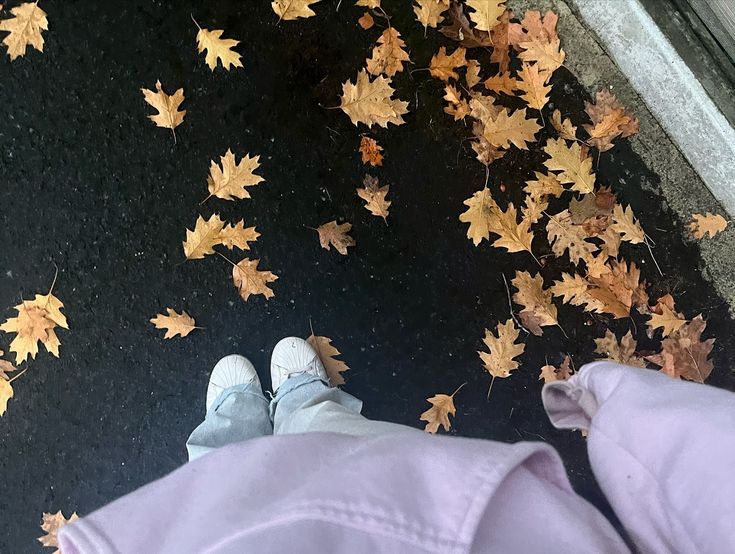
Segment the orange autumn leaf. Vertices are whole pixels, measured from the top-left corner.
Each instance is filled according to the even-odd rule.
[[[359,150],[361,154],[361,159],[364,164],[369,164],[374,167],[382,165],[383,157],[382,153],[383,149],[377,142],[376,140],[366,136],[363,136],[360,143]]]
[[[464,385],[463,383],[452,395],[438,394],[426,399],[433,406],[420,415],[420,420],[426,422],[425,431],[434,435],[441,425],[448,432],[451,428],[451,423],[448,416],[454,416],[456,412],[454,401],[454,397],[457,393]]]

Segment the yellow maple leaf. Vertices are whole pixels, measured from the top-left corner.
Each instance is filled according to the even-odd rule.
[[[197,329],[195,321],[191,316],[184,311],[178,313],[171,308],[166,308],[167,315],[162,314],[158,314],[149,321],[158,329],[167,329],[163,339],[170,339],[178,335],[185,337],[195,329]]]
[[[210,30],[201,28],[194,20],[199,30],[196,37],[198,52],[201,53],[207,51],[205,58],[206,63],[213,72],[216,67],[219,60],[226,71],[230,71],[230,66],[237,67],[243,67],[241,60],[241,55],[232,50],[240,41],[232,39],[222,39],[223,30]]]
[[[565,52],[560,47],[560,40],[556,38],[549,41],[543,41],[536,39],[525,42],[520,42],[519,46],[524,49],[519,55],[519,58],[525,62],[535,62],[540,70],[551,73],[560,67],[563,63],[565,59]]]
[[[556,108],[552,114],[551,121],[552,125],[559,134],[560,137],[566,140],[570,140],[577,141],[576,134],[577,128],[572,124],[570,119],[567,118],[562,121],[561,111]]]
[[[67,520],[61,511],[54,514],[44,512],[42,515],[41,529],[44,531],[45,535],[36,539],[45,547],[58,548],[53,554],[60,554],[58,539],[58,532],[63,526],[74,522],[79,519],[75,511]]]
[[[186,240],[182,243],[185,256],[187,260],[198,259],[204,258],[207,255],[215,253],[213,247],[222,242],[220,234],[224,226],[224,222],[220,219],[219,215],[214,214],[206,221],[202,216],[198,216],[194,230],[186,230]]]
[[[373,167],[382,165],[383,157],[382,153],[383,149],[377,142],[376,140],[366,136],[362,136],[359,151],[361,155],[362,162],[365,164],[369,163]]]
[[[394,90],[391,86],[391,80],[380,75],[371,81],[367,72],[364,68],[359,72],[355,85],[348,81],[343,84],[343,92],[340,107],[350,118],[353,124],[363,123],[369,127],[375,124],[387,128],[388,123],[399,125],[405,123],[402,117],[407,111],[408,103],[400,100],[391,98]]]
[[[543,150],[551,157],[543,163],[550,171],[560,171],[557,177],[561,183],[572,183],[571,190],[587,194],[594,192],[595,176],[592,170],[592,157],[583,155],[579,142],[575,142],[568,146],[563,138],[548,140]]]
[[[532,276],[528,271],[517,271],[511,283],[518,290],[513,295],[513,301],[525,308],[519,315],[525,326],[534,334],[538,336],[542,334],[540,327],[552,325],[558,325],[557,308],[552,302],[552,291],[543,289],[543,277],[539,274]],[[527,321],[531,325],[525,325]]]
[[[426,422],[425,431],[434,435],[438,430],[440,425],[448,432],[452,426],[448,416],[454,416],[456,412],[456,408],[454,404],[454,397],[457,393],[464,385],[463,383],[452,395],[438,394],[426,399],[432,406],[421,414],[419,419]]]
[[[330,250],[330,245],[334,247],[340,254],[344,255],[348,254],[347,248],[356,244],[353,238],[347,234],[353,226],[349,223],[337,224],[336,219],[319,226],[316,230],[318,233],[321,246],[325,249]]]
[[[243,300],[247,301],[250,296],[261,294],[267,299],[274,297],[273,291],[268,287],[268,283],[278,280],[278,276],[269,271],[261,271],[257,269],[260,259],[252,260],[245,258],[238,263],[233,265],[232,275],[234,284]]]
[[[179,107],[184,100],[184,95],[183,88],[179,88],[173,95],[166,94],[163,90],[160,81],[156,81],[156,92],[145,88],[141,88],[145,101],[160,112],[154,115],[148,115],[148,118],[154,122],[157,126],[171,129],[176,143],[175,129],[183,122],[186,110],[179,111]]]
[[[638,221],[635,220],[633,212],[630,206],[624,209],[620,204],[616,204],[613,211],[613,223],[609,226],[612,230],[620,235],[623,240],[636,244],[645,243],[645,234]]]
[[[279,22],[282,20],[293,20],[299,18],[308,18],[317,14],[309,7],[311,5],[320,1],[321,0],[274,0],[271,4],[273,10],[279,17]]]
[[[317,336],[313,334],[306,340],[316,351],[327,373],[331,386],[335,387],[346,384],[342,374],[350,369],[344,361],[335,359],[337,356],[341,355],[340,351],[334,347],[330,338],[323,336]]]
[[[381,35],[378,40],[378,45],[373,48],[372,57],[366,61],[366,66],[369,73],[373,75],[385,74],[386,76],[391,77],[397,73],[403,71],[403,62],[410,62],[409,54],[404,50],[406,44],[401,38],[399,32],[393,27],[388,27]]]
[[[207,180],[209,194],[205,201],[213,196],[226,200],[232,200],[233,198],[244,199],[251,198],[247,187],[255,186],[264,181],[262,177],[254,173],[260,166],[259,155],[252,157],[248,154],[241,158],[240,162],[236,164],[236,159],[230,148],[220,159],[221,168],[213,159],[210,165],[210,175]]]
[[[470,18],[475,24],[477,30],[490,31],[500,23],[500,19],[505,11],[505,0],[467,0],[466,5],[474,10],[470,14]]]
[[[521,149],[528,149],[527,142],[534,142],[536,133],[542,128],[535,119],[526,119],[526,109],[517,110],[510,115],[507,108],[503,108],[496,117],[492,117],[483,123],[485,124],[483,135],[491,144],[499,148],[509,148],[511,143]]]
[[[725,218],[718,214],[714,214],[707,212],[706,215],[698,214],[693,214],[693,221],[688,225],[693,235],[696,239],[701,239],[708,235],[710,238],[725,230],[729,222]]]
[[[48,29],[47,14],[38,6],[38,2],[25,2],[11,9],[12,17],[0,21],[0,31],[9,33],[2,41],[7,47],[9,56],[12,61],[25,55],[28,46],[32,46],[43,53],[44,41],[41,33]]]
[[[479,245],[483,239],[489,239],[490,227],[490,222],[499,207],[492,197],[488,188],[486,187],[481,190],[474,193],[473,196],[467,199],[463,203],[469,208],[459,216],[459,220],[464,223],[469,223],[469,227],[467,233],[467,237],[472,240],[475,246]]]
[[[415,0],[415,4],[413,7],[417,20],[423,25],[426,33],[427,26],[428,27],[436,28],[440,22],[444,19],[442,14],[449,9],[449,2],[442,0]]]
[[[499,324],[496,329],[497,336],[487,329],[485,329],[485,337],[482,339],[490,352],[477,351],[486,369],[493,377],[506,378],[510,376],[511,372],[519,367],[519,363],[514,358],[522,354],[525,348],[525,344],[518,344],[515,342],[519,336],[519,329],[515,327],[511,318],[503,324]]]
[[[549,99],[548,95],[553,87],[546,85],[551,73],[544,71],[539,71],[539,66],[523,63],[522,70],[518,72],[519,80],[516,86],[525,93],[521,96],[531,108],[540,110],[548,103]]]
[[[450,56],[443,45],[436,54],[432,58],[429,65],[430,74],[435,77],[447,82],[451,79],[458,79],[459,75],[456,71],[457,68],[467,66],[467,61],[465,57],[467,50],[463,47],[459,47],[454,50]]]
[[[6,412],[8,401],[14,396],[14,392],[12,386],[9,381],[4,379],[0,379],[0,417]]]
[[[377,178],[366,175],[363,181],[364,188],[356,188],[357,195],[366,202],[364,207],[374,215],[380,217],[385,221],[388,215],[389,206],[391,205],[391,201],[386,200],[386,196],[390,190],[388,185],[380,187]]]

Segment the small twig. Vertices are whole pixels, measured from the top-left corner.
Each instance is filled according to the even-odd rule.
[[[661,277],[665,276],[664,275],[654,255],[653,254],[651,246],[649,243],[649,239],[648,235],[644,235],[644,243],[647,247],[649,251],[651,257]]]
[[[453,398],[459,391],[463,387],[468,383],[466,382],[465,382],[459,386],[459,387],[449,396]]]
[[[488,402],[489,400],[490,394],[495,380],[495,376],[493,376],[488,390],[487,397]]]
[[[230,263],[232,266],[237,267],[240,269],[237,264],[236,264],[226,256],[219,252],[220,251],[215,251],[218,255]]]
[[[190,13],[190,16],[192,20],[200,31],[202,30],[201,28],[193,16],[194,15]]]
[[[22,375],[27,371],[30,366],[28,364],[22,371],[11,378],[7,381],[9,385],[11,383]]]

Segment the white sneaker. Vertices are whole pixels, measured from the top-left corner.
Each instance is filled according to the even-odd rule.
[[[291,376],[303,374],[312,374],[325,381],[329,381],[325,369],[315,349],[305,340],[295,337],[287,337],[278,342],[273,350],[271,360],[271,370],[272,388],[274,393]]]
[[[256,371],[252,363],[246,358],[240,355],[234,354],[225,357],[218,361],[212,371],[209,382],[206,398],[206,408],[208,412],[211,406],[223,390],[232,386],[249,383],[254,383],[260,388],[260,382]]]

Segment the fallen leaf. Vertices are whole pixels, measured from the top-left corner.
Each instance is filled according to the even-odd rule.
[[[348,255],[347,247],[355,246],[355,240],[347,234],[353,226],[349,223],[337,224],[336,219],[327,223],[320,225],[316,230],[318,233],[321,246],[325,249],[330,250],[330,245],[334,247],[336,251],[343,255]]]
[[[10,399],[14,396],[14,392],[11,384],[8,380],[4,379],[0,379],[0,416],[4,415],[7,409],[7,405]]]
[[[231,49],[240,43],[238,40],[221,38],[224,30],[210,30],[201,28],[197,23],[199,30],[196,37],[198,52],[201,53],[207,51],[205,58],[206,63],[213,72],[219,61],[224,69],[230,71],[230,66],[237,67],[243,67],[241,60],[241,55]]]
[[[590,284],[586,279],[579,275],[573,275],[566,273],[562,273],[562,281],[556,281],[549,289],[554,296],[562,298],[562,303],[580,306],[588,305],[592,308],[598,307],[598,302],[588,295]]]
[[[561,111],[556,108],[552,114],[551,121],[552,125],[562,139],[576,141],[577,139],[576,135],[577,127],[572,124],[571,120],[567,118],[562,121]]]
[[[484,130],[484,126],[480,121],[475,121],[473,125],[473,134],[476,140],[471,143],[471,146],[476,155],[477,160],[486,166],[495,160],[503,157],[506,151],[495,147],[486,140],[483,134]]]
[[[454,403],[454,395],[465,385],[461,385],[452,395],[438,394],[426,399],[433,406],[420,415],[420,420],[427,422],[424,430],[429,433],[436,434],[440,425],[448,432],[452,426],[448,415],[455,416],[456,410]]]
[[[260,259],[252,260],[245,258],[238,263],[233,265],[233,281],[242,299],[247,301],[250,296],[261,294],[267,299],[274,296],[273,290],[268,287],[268,283],[278,280],[278,276],[269,271],[261,271],[257,269]]]
[[[0,380],[6,380],[6,381],[10,379],[8,373],[13,373],[11,372],[17,371],[17,367],[15,367],[9,360],[0,359]],[[4,352],[0,350],[0,356],[4,355]]]
[[[366,203],[364,207],[373,214],[386,220],[391,202],[386,200],[386,196],[390,190],[388,185],[380,187],[377,178],[366,175],[363,181],[364,188],[356,188],[358,196],[363,199]]]
[[[213,196],[226,200],[251,198],[247,187],[255,186],[264,181],[262,177],[254,173],[260,166],[259,155],[252,157],[248,154],[241,158],[240,162],[236,164],[236,158],[229,148],[225,155],[220,158],[221,167],[212,159],[210,166],[210,173],[207,184],[209,195],[205,200]]]
[[[374,20],[370,13],[366,12],[358,19],[358,24],[365,30],[372,28],[374,24]]]
[[[635,305],[641,313],[646,313],[648,309],[648,298],[645,288],[645,282],[640,282],[640,271],[632,261],[629,268],[626,262],[612,259],[610,266],[612,270],[598,277],[588,276],[588,280],[593,286],[589,289],[588,294],[600,303],[602,307],[595,307],[594,311],[601,313],[608,313],[617,318],[630,317],[630,311]]]
[[[366,70],[361,70],[354,85],[349,81],[344,83],[340,107],[350,118],[353,124],[357,126],[361,122],[371,128],[374,123],[385,128],[389,122],[398,125],[405,123],[402,117],[407,111],[408,103],[403,101],[391,98],[394,90],[391,86],[391,80],[382,76],[377,76],[372,82]]]
[[[198,217],[193,230],[186,229],[186,240],[182,243],[185,256],[187,260],[200,259],[215,252],[213,247],[221,243],[221,233],[224,227],[224,223],[218,215],[214,214],[207,221],[201,216]]]
[[[445,87],[445,95],[443,98],[448,101],[448,105],[444,107],[444,112],[453,116],[455,121],[463,119],[472,112],[468,103],[454,86],[448,84]]]
[[[550,74],[563,65],[565,58],[565,52],[560,48],[560,39],[556,38],[548,42],[544,42],[536,39],[526,42],[518,43],[523,50],[519,55],[520,59],[525,62],[535,62],[539,69]]]
[[[718,214],[714,214],[707,212],[706,215],[698,214],[693,214],[693,219],[689,226],[689,228],[696,239],[701,239],[708,235],[710,238],[725,230],[729,222],[725,218]]]
[[[467,237],[472,240],[475,247],[484,239],[489,239],[490,227],[490,222],[496,212],[499,208],[490,193],[489,189],[486,187],[481,190],[474,193],[473,196],[467,199],[463,203],[469,208],[459,216],[460,222],[469,223],[469,227],[467,233]]]
[[[682,378],[702,383],[708,378],[714,368],[712,361],[708,358],[713,348],[714,339],[701,340],[701,334],[707,326],[701,314],[684,325],[662,341],[662,352],[652,356],[647,356],[646,360],[666,369],[666,373],[675,378]]]
[[[499,19],[499,23],[490,31],[493,49],[491,53],[491,63],[498,63],[498,73],[508,73],[510,69],[510,52],[511,38],[510,31],[511,27],[509,22],[513,15],[511,10],[506,9]]]
[[[636,221],[631,207],[624,208],[618,204],[613,211],[613,224],[609,227],[614,231],[621,235],[622,240],[635,244],[645,243],[645,234],[638,221]]]
[[[451,55],[447,55],[446,48],[442,46],[437,53],[432,58],[429,67],[430,74],[435,77],[447,82],[451,79],[458,79],[459,75],[455,70],[460,67],[465,67],[468,61],[465,59],[466,49],[462,47],[456,48]]]
[[[499,324],[496,329],[497,336],[486,328],[483,341],[490,352],[477,351],[483,363],[484,367],[493,377],[506,378],[510,376],[511,372],[519,367],[519,363],[514,358],[522,354],[525,348],[525,344],[518,344],[515,342],[519,336],[519,330],[515,326],[511,318],[503,324]]]
[[[489,90],[499,93],[503,93],[510,96],[515,95],[515,90],[520,90],[520,86],[518,80],[510,76],[510,73],[500,73],[490,77],[484,81],[484,86]]]
[[[549,99],[548,94],[551,92],[552,86],[546,86],[550,73],[543,71],[539,71],[539,66],[523,63],[521,71],[518,72],[519,80],[517,84],[518,89],[525,92],[521,97],[532,109],[540,110],[548,103]]]
[[[526,119],[526,109],[517,110],[510,116],[507,108],[503,108],[500,112],[497,117],[489,119],[485,124],[484,131],[484,137],[493,145],[499,148],[509,148],[511,143],[521,149],[528,149],[527,142],[534,142],[536,133],[542,128],[535,119]]]
[[[597,202],[597,197],[593,194],[588,194],[579,199],[575,198],[571,199],[569,206],[569,211],[573,223],[577,225],[589,222],[590,218],[601,217],[608,219],[605,223],[609,223],[612,218],[613,211],[612,207],[600,207]],[[596,224],[587,223],[595,228]]]
[[[648,324],[653,331],[659,328],[662,328],[663,337],[667,337],[679,330],[683,325],[687,323],[687,320],[682,317],[666,305],[659,303],[654,311],[650,314],[651,318]]]
[[[38,2],[26,2],[15,7],[10,10],[12,17],[0,21],[0,31],[9,33],[2,41],[7,47],[9,56],[12,61],[25,55],[28,46],[32,46],[43,53],[44,41],[41,33],[48,29],[47,14],[38,6]]]
[[[56,297],[50,293],[46,295],[36,294],[33,301],[24,301],[13,308],[19,313],[16,317],[9,318],[0,326],[0,330],[9,333],[17,333],[8,349],[15,354],[15,363],[20,364],[29,357],[34,358],[38,352],[38,342],[42,343],[48,352],[58,358],[60,342],[55,332],[56,326],[68,329],[67,320],[60,310],[64,304]]]
[[[524,206],[522,210],[522,219],[528,220],[533,224],[537,223],[545,213],[548,208],[549,203],[545,196],[538,197],[540,196],[527,195],[524,202]]]
[[[540,327],[558,325],[557,308],[552,302],[552,291],[543,289],[543,277],[539,274],[532,276],[528,271],[517,271],[511,283],[518,290],[513,295],[513,301],[524,308],[519,315],[524,319],[532,317],[534,324],[529,330],[539,337],[542,333]]]
[[[469,59],[471,60],[467,60],[467,67],[465,77],[466,82],[468,89],[471,89],[477,85],[481,80],[480,76],[479,76],[481,68],[480,64],[475,60]]]
[[[493,46],[493,42],[487,32],[478,30],[472,27],[469,20],[464,12],[463,5],[457,2],[452,2],[449,9],[449,16],[452,24],[443,26],[440,31],[443,35],[453,40],[457,41],[463,46],[467,48],[489,47]]]
[[[544,384],[551,382],[567,380],[571,376],[573,372],[571,368],[571,357],[567,354],[559,368],[552,365],[546,365],[542,367],[539,377],[539,380],[544,380]]]
[[[572,183],[571,190],[587,194],[594,192],[595,176],[592,170],[592,158],[584,155],[579,144],[575,142],[568,146],[563,138],[549,139],[543,151],[551,157],[543,162],[546,167],[552,171],[560,171],[557,177],[561,183]]]
[[[299,18],[308,18],[317,14],[309,7],[311,5],[320,1],[321,0],[274,0],[271,4],[274,11],[279,17],[279,22],[282,20],[293,20]]]
[[[331,386],[336,387],[346,383],[342,375],[345,371],[349,370],[349,366],[343,361],[334,358],[342,354],[331,344],[331,339],[323,336],[316,336],[313,334],[306,340],[316,351],[325,368]]]
[[[556,215],[550,215],[547,225],[547,237],[553,253],[558,257],[563,256],[565,252],[569,252],[569,258],[572,263],[577,264],[591,256],[596,248],[594,245],[586,241],[587,234],[584,228],[580,225],[575,225],[568,210],[564,210]]]
[[[388,27],[381,35],[378,40],[378,45],[373,48],[372,57],[366,61],[367,70],[370,74],[375,75],[385,74],[386,76],[391,77],[397,73],[403,71],[403,62],[410,62],[409,54],[404,50],[406,44],[401,38],[399,32],[393,27]]]
[[[626,138],[637,133],[639,129],[638,119],[628,112],[615,96],[606,89],[602,89],[596,93],[594,104],[585,102],[585,110],[592,121],[592,125],[583,125],[590,136],[590,143],[601,152],[607,151],[613,146],[612,141],[618,137]]]
[[[231,250],[236,247],[243,250],[249,250],[249,242],[255,242],[260,235],[254,227],[245,227],[245,222],[242,220],[234,224],[228,224],[223,227],[219,234],[219,241],[222,245]]]
[[[413,7],[417,20],[424,26],[425,32],[428,27],[436,28],[440,22],[442,22],[444,18],[442,14],[449,9],[449,3],[442,0],[415,0],[415,3]]]
[[[58,539],[58,531],[64,526],[68,524],[73,523],[79,519],[75,511],[67,520],[61,511],[54,514],[44,512],[42,516],[41,529],[44,531],[45,535],[36,539],[45,547],[57,548],[53,554],[60,554]]]
[[[466,5],[474,10],[469,15],[470,19],[474,22],[478,30],[491,31],[494,27],[500,23],[500,18],[505,11],[505,0],[466,0]]]
[[[160,81],[156,81],[156,86],[157,93],[145,88],[141,88],[145,101],[160,113],[148,116],[157,126],[171,129],[176,143],[175,129],[183,122],[186,110],[179,111],[179,107],[184,100],[184,95],[183,88],[179,88],[173,95],[167,95],[163,90]]]
[[[564,191],[563,187],[555,175],[548,175],[538,172],[534,172],[535,178],[534,180],[529,180],[525,182],[524,191],[532,197],[542,198],[548,196],[559,197]]]
[[[511,23],[509,31],[510,43],[514,47],[519,48],[520,43],[532,41],[536,40],[540,42],[550,42],[558,38],[556,28],[558,16],[551,11],[547,11],[542,20],[540,12],[535,10],[528,10],[525,14],[523,19],[520,24],[515,23]]]
[[[171,308],[165,308],[168,315],[158,314],[149,321],[158,329],[167,329],[163,339],[170,339],[174,337],[178,334],[183,338],[193,331],[196,327],[195,320],[184,311],[180,314]]]
[[[377,142],[378,141],[366,136],[362,136],[359,151],[361,153],[362,161],[365,164],[369,163],[373,167],[382,165],[383,157],[382,153],[383,149]]]
[[[604,356],[608,359],[618,362],[625,365],[637,367],[646,367],[645,360],[636,354],[637,344],[630,331],[625,334],[619,342],[615,334],[608,329],[603,338],[595,338],[596,347],[595,352]]]

